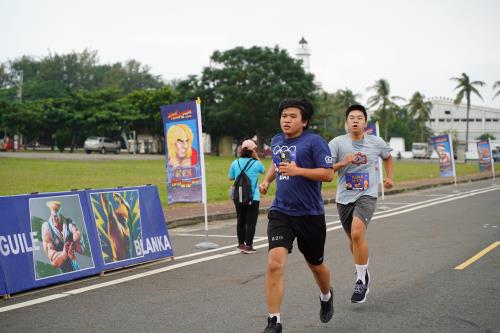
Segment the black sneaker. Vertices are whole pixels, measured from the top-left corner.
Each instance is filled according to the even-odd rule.
[[[331,320],[332,317],[334,313],[333,300],[333,291],[331,287],[330,286],[330,291],[331,295],[330,299],[327,301],[321,301],[321,297],[320,299],[321,307],[319,315],[320,317],[321,322],[326,323]]]
[[[269,317],[267,318],[268,324],[263,332],[264,333],[281,333],[282,331],[282,327],[281,323],[277,323],[277,317],[275,316],[271,318]]]
[[[367,283],[365,286],[361,280],[357,280],[357,281],[354,288],[354,292],[351,298],[351,302],[354,303],[361,303],[365,302],[367,294],[369,293],[369,289]],[[367,282],[369,281],[366,278],[368,274],[364,276]]]

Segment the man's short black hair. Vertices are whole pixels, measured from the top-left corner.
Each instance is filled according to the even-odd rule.
[[[279,117],[281,118],[282,113],[284,109],[292,107],[298,108],[301,112],[301,116],[303,121],[307,121],[305,128],[309,128],[310,120],[314,112],[314,108],[311,102],[305,98],[301,99],[294,98],[290,98],[282,101],[279,105]]]
[[[365,120],[366,122],[367,120],[367,113],[366,108],[362,105],[358,104],[354,104],[350,106],[349,106],[346,111],[345,114],[346,119],[347,119],[350,112],[355,110],[360,111],[364,114]]]

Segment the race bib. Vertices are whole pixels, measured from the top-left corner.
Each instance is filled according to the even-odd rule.
[[[349,190],[364,190],[368,189],[369,185],[369,174],[367,173],[347,173],[346,176],[346,189]]]

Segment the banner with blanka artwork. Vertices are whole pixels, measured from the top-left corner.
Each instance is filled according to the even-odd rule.
[[[451,137],[447,134],[436,136],[431,138],[433,146],[436,151],[439,158],[440,168],[440,177],[456,177],[453,149]]]
[[[195,101],[190,102],[180,103],[161,107],[161,111],[163,122],[164,133],[165,131],[167,182],[167,200],[168,204],[179,202],[204,202],[203,179],[203,152],[201,138],[201,124],[200,105]]]

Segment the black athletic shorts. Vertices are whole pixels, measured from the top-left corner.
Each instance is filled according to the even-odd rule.
[[[324,248],[326,237],[326,224],[324,215],[291,216],[275,210],[271,210],[268,214],[269,221],[267,230],[269,246],[269,250],[278,247],[283,247],[288,249],[291,254],[294,240],[296,237],[298,247],[307,262],[312,265],[318,265],[322,264],[324,255]]]

